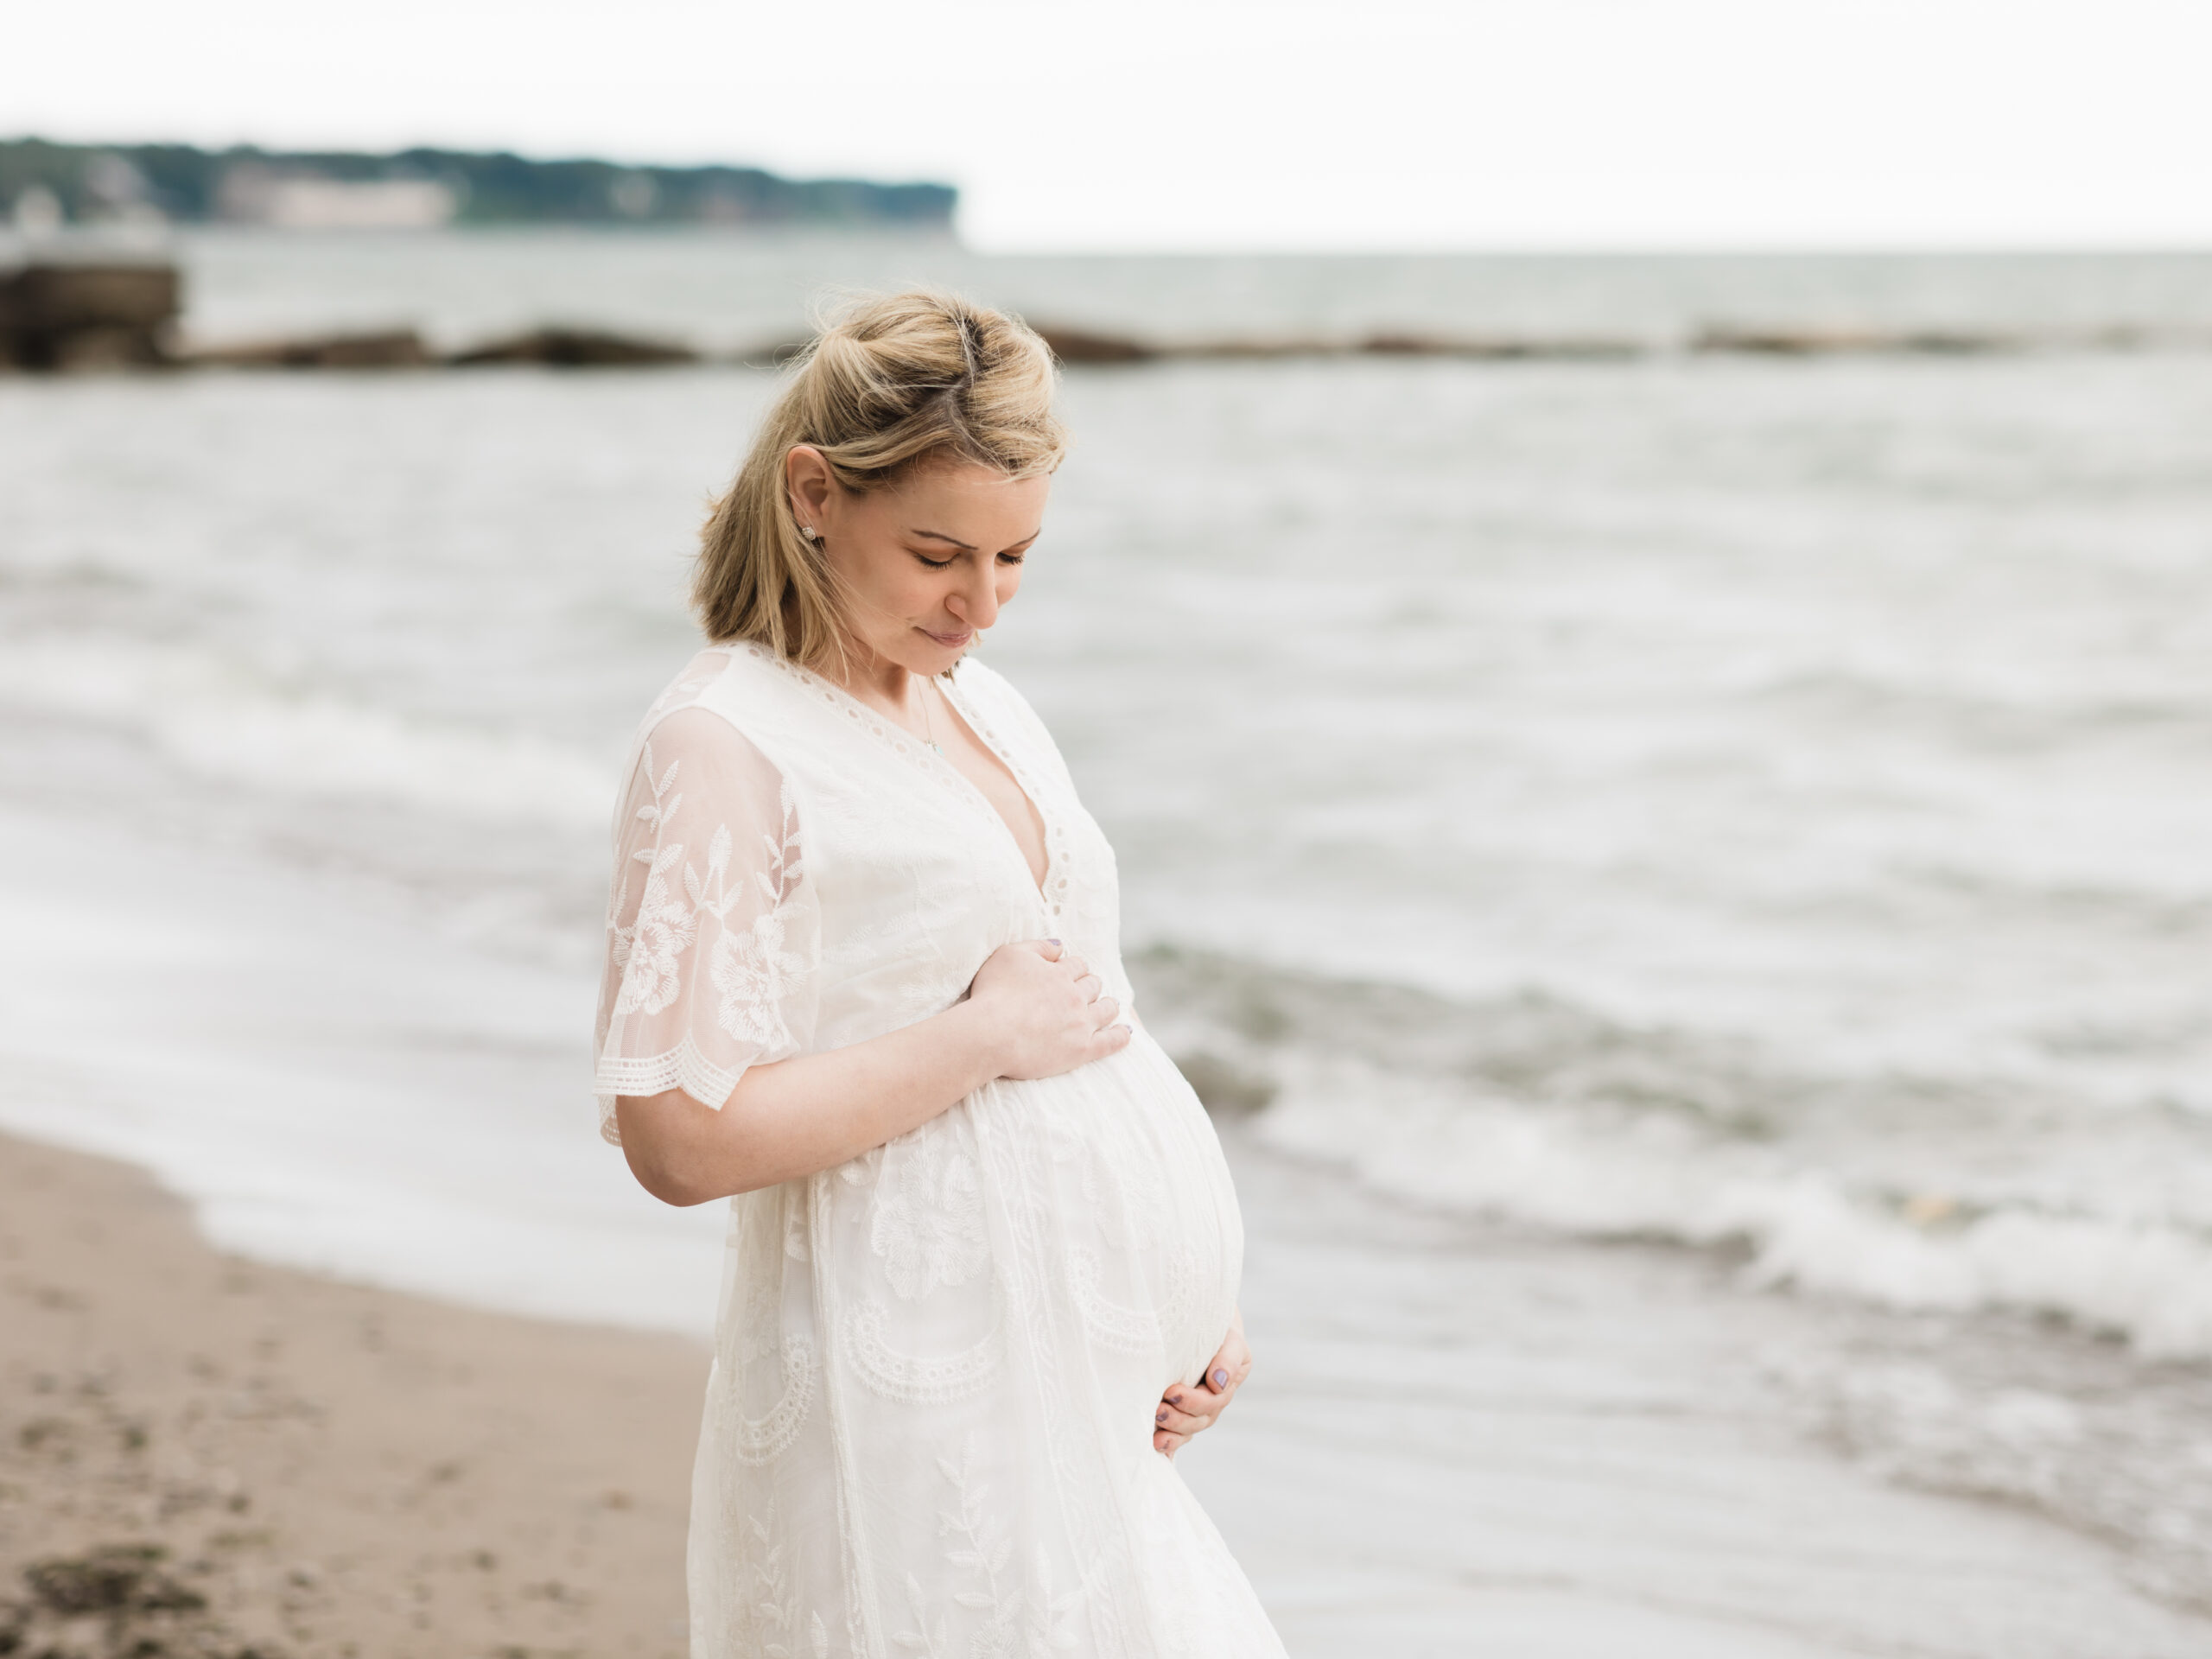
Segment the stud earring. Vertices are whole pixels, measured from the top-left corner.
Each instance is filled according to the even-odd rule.
[[[801,535],[810,543],[819,542],[819,534],[811,525],[801,525],[799,528]]]

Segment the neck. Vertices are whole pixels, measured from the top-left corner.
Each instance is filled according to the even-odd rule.
[[[915,677],[904,666],[881,656],[855,641],[849,641],[845,653],[842,674],[836,677],[842,687],[859,701],[903,712],[910,708]]]

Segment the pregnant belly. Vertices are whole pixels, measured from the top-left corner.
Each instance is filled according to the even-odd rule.
[[[1051,1281],[1056,1274],[1093,1347],[1151,1363],[1144,1375],[1147,1408],[1169,1380],[1194,1382],[1217,1348],[1236,1304],[1243,1238],[1234,1192],[1213,1127],[1192,1091],[1149,1035],[1140,1030],[1123,1052],[1063,1076],[1032,1083],[1004,1084],[969,1107],[982,1144],[1004,1143],[1007,1169],[1028,1173],[1008,1182],[1009,1196],[1040,1207],[1039,1267]]]
[[[1122,1053],[1054,1078],[995,1084],[940,1117],[828,1178],[817,1190],[830,1202],[812,1230],[841,1331],[861,1380],[880,1395],[917,1404],[1014,1390],[1087,1398],[1121,1425],[1115,1440],[1148,1452],[1151,1414],[1164,1386],[1196,1380],[1222,1340],[1235,1306],[1242,1262],[1242,1226],[1220,1146],[1203,1108],[1157,1045],[1141,1030]]]

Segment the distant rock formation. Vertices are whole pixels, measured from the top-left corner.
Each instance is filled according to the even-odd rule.
[[[1372,335],[1359,343],[1357,350],[1370,355],[1447,357],[1493,360],[1615,359],[1641,355],[1645,348],[1635,340],[1588,337],[1497,336],[1484,337],[1441,336],[1387,334]]]
[[[1700,333],[1692,344],[1698,352],[1790,357],[1898,353],[1947,355],[1980,354],[2020,348],[2022,341],[1998,334],[1938,330],[1877,330],[1841,328],[1709,327]]]
[[[1636,341],[1593,338],[1504,337],[1484,338],[1388,333],[1353,340],[1313,336],[1255,337],[1239,336],[1171,342],[1157,342],[1046,322],[1035,327],[1060,362],[1070,365],[1134,364],[1166,359],[1247,359],[1324,357],[1358,354],[1403,357],[1441,357],[1500,360],[1552,359],[1607,359],[1640,355],[1646,348]]]
[[[175,361],[187,365],[245,368],[348,369],[417,368],[431,365],[439,360],[416,330],[405,329],[327,335],[200,348],[179,355]]]
[[[700,354],[690,347],[669,342],[640,339],[607,332],[560,327],[543,327],[455,353],[446,360],[456,366],[506,364],[531,364],[564,367],[653,366],[693,363],[701,360]]]
[[[1158,348],[1127,337],[1049,324],[1037,326],[1037,332],[1060,362],[1072,364],[1128,363],[1147,360],[1160,355]]]
[[[60,372],[158,365],[163,361],[165,337],[180,312],[180,280],[175,267],[149,264],[41,264],[24,267],[0,279],[0,366]]]

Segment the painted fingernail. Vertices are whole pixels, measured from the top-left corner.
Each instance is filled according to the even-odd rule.
[[[1167,1415],[1167,1411],[1164,1408],[1157,1413],[1155,1420],[1156,1423],[1164,1425]]]
[[[1179,1391],[1172,1391],[1166,1396],[1170,1403],[1179,1406],[1182,1402],[1182,1395]]]
[[[1048,938],[1046,942],[1054,945],[1056,948],[1062,947],[1062,941],[1057,938]]]
[[[1217,1389],[1225,1388],[1227,1381],[1227,1374],[1224,1369],[1216,1369],[1212,1375],[1213,1384]]]

